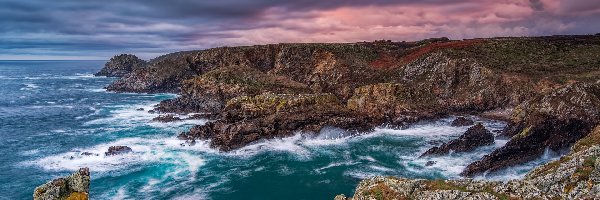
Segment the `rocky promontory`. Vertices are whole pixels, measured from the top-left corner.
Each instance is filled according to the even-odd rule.
[[[93,75],[97,76],[118,77],[122,77],[132,72],[137,69],[142,69],[147,65],[146,61],[140,59],[136,56],[131,54],[122,54],[114,57],[109,60],[101,70]]]
[[[546,148],[554,150],[566,149],[586,136],[599,122],[600,36],[592,35],[558,36],[453,40],[437,38],[413,42],[400,42],[382,41],[338,44],[280,44],[215,48],[204,50],[172,53],[150,60],[145,67],[134,69],[107,87],[109,91],[154,93],[163,92],[179,93],[177,98],[163,101],[152,111],[162,113],[198,113],[213,118],[213,122],[196,126],[178,137],[184,140],[210,140],[212,146],[223,151],[229,151],[262,139],[283,137],[298,133],[314,133],[326,126],[334,126],[360,133],[383,124],[390,124],[400,128],[414,122],[452,115],[473,115],[499,113],[495,118],[507,120],[508,125],[499,137],[511,138],[507,144],[468,166],[462,174],[469,177],[495,171],[538,158]]]

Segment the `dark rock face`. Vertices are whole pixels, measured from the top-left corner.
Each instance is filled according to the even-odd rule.
[[[489,131],[480,123],[479,123],[469,128],[463,135],[458,138],[440,146],[441,147],[434,147],[428,150],[420,156],[440,155],[449,153],[450,151],[457,152],[466,152],[471,151],[481,146],[490,145],[494,143],[494,135]]]
[[[33,200],[51,200],[74,199],[80,199],[85,200],[89,199],[90,173],[88,168],[81,168],[76,172],[69,176],[62,178],[55,179],[47,183],[36,188],[33,194]]]
[[[496,150],[482,159],[471,164],[462,172],[462,175],[469,176],[477,175],[486,171],[495,171],[510,166],[535,159],[541,155],[546,148],[557,151],[568,147],[580,139],[586,136],[599,121],[600,113],[600,86],[596,83],[573,83],[560,88],[532,101],[526,102],[519,106],[513,114],[514,122],[508,126],[503,134],[511,137],[510,141],[504,146]]]
[[[457,117],[456,119],[452,121],[451,126],[457,127],[462,126],[469,126],[474,124],[474,121],[461,116],[462,117]]]
[[[153,121],[164,122],[169,122],[178,121],[182,120],[182,119],[174,115],[169,114],[167,115],[161,115],[152,119]]]
[[[146,61],[140,59],[134,55],[128,54],[121,54],[110,59],[105,65],[106,66],[94,75],[97,76],[118,77],[122,77],[128,74],[137,69],[142,69],[147,65]]]
[[[362,119],[356,118],[344,108],[340,101],[334,96],[330,94],[288,95],[265,94],[252,97],[238,97],[228,102],[226,107],[223,112],[221,119],[214,122],[210,122],[202,126],[195,126],[188,132],[183,133],[178,136],[181,139],[192,141],[198,139],[210,139],[212,147],[219,148],[220,150],[227,151],[242,147],[252,142],[262,139],[269,139],[277,137],[290,136],[296,131],[306,131],[317,132],[323,127],[328,125],[356,131],[362,131],[369,130],[371,125],[366,122]]]
[[[124,146],[111,146],[105,154],[107,156],[117,155],[120,154],[132,152],[132,149],[130,147]]]

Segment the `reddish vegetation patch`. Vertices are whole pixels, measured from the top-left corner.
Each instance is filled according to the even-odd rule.
[[[439,43],[433,43],[420,48],[402,58],[402,64],[407,64],[417,59],[426,54],[437,50],[455,48],[462,48],[469,47],[482,42],[481,40],[465,40],[461,41],[454,41]]]
[[[377,59],[369,63],[369,64],[372,68],[379,69],[391,69],[396,67],[396,59],[393,58],[390,54],[386,53],[381,53]]]

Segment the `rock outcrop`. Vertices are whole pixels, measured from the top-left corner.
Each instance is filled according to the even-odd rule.
[[[111,156],[121,154],[128,153],[132,152],[132,149],[130,147],[126,146],[110,146],[107,152],[105,152],[105,156]]]
[[[600,152],[600,127],[596,127],[593,132],[576,144],[568,155],[564,156],[560,159],[541,166],[528,173],[523,179],[503,182],[474,180],[470,179],[450,180],[437,180],[411,179],[391,177],[375,177],[363,180],[357,187],[352,198],[347,198],[343,195],[339,195],[334,199],[339,200],[353,199],[357,200],[368,199],[429,199],[433,200],[452,199],[571,199],[600,199]]]
[[[459,116],[461,117],[458,117],[454,120],[451,122],[451,126],[456,127],[465,126],[469,126],[474,124],[474,121],[465,117]]]
[[[134,55],[128,54],[123,54],[112,57],[105,65],[105,67],[95,74],[93,75],[97,76],[118,77],[122,77],[128,74],[137,69],[141,69],[146,67],[147,63],[143,60]]]
[[[487,171],[492,172],[513,165],[532,160],[540,156],[546,148],[556,151],[566,148],[587,135],[594,126],[598,124],[600,117],[600,84],[596,83],[571,83],[552,91],[545,95],[523,103],[517,107],[513,113],[513,118],[512,122],[504,131],[503,135],[511,137],[508,143],[480,160],[471,164],[461,173],[466,176],[472,176],[480,174]]]
[[[494,135],[488,130],[480,123],[479,123],[469,128],[463,135],[458,138],[453,140],[438,147],[434,147],[428,150],[420,156],[440,155],[447,154],[451,152],[466,152],[474,150],[478,147],[483,146],[490,145],[494,143]]]
[[[36,188],[33,194],[33,200],[63,200],[67,199],[72,200],[85,200],[89,199],[90,173],[88,168],[81,168],[76,172],[69,176],[62,178],[58,178]]]
[[[362,119],[355,116],[332,94],[309,94],[297,95],[263,94],[252,97],[246,96],[234,98],[227,103],[219,120],[200,126],[195,126],[188,132],[182,133],[177,137],[190,141],[198,139],[210,139],[212,147],[225,151],[231,150],[262,139],[289,136],[298,131],[311,132],[318,132],[323,126],[333,126],[355,131],[367,131],[372,126]]]

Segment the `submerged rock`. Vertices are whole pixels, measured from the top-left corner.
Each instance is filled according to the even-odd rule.
[[[166,122],[181,121],[182,119],[174,115],[170,114],[166,115],[161,115],[156,117],[151,120],[161,122]]]
[[[451,122],[451,126],[455,127],[464,126],[469,126],[474,124],[474,121],[461,116],[462,117],[457,117],[456,119]]]
[[[460,137],[442,145],[439,147],[434,147],[428,150],[420,156],[438,155],[447,154],[452,151],[453,152],[466,152],[471,151],[481,146],[490,145],[494,143],[494,135],[488,130],[480,123],[478,123],[471,127],[462,135]]]
[[[122,77],[128,74],[137,69],[145,68],[147,64],[146,61],[139,59],[137,56],[129,54],[120,54],[122,55],[115,56],[108,61],[102,69],[94,75],[97,76],[118,77]]]
[[[130,147],[126,146],[110,146],[107,152],[105,152],[105,155],[108,156],[116,155],[126,153],[132,152],[132,149]]]
[[[89,199],[90,173],[88,168],[81,168],[76,172],[69,176],[62,178],[58,178],[51,181],[43,185],[36,187],[33,196],[33,200],[59,200],[70,199],[85,200]]]

